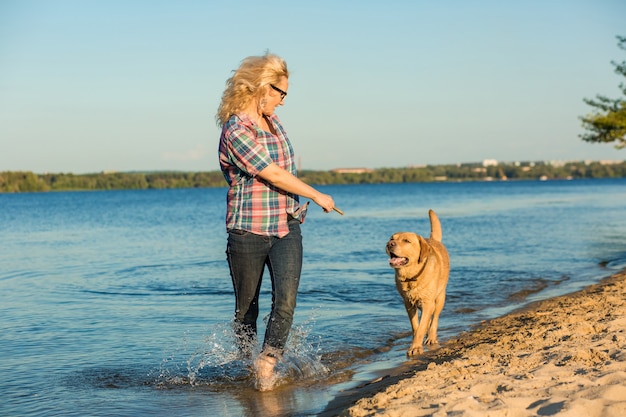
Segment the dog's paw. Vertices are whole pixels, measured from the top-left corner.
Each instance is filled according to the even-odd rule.
[[[437,345],[438,343],[438,341],[436,337],[432,338],[428,337],[425,342],[426,345]]]
[[[408,349],[407,354],[407,356],[411,357],[419,355],[423,353],[424,351],[422,346],[420,345],[416,346],[412,346]]]

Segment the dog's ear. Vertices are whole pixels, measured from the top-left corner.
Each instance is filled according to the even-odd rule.
[[[431,247],[428,243],[423,237],[418,235],[418,239],[420,246],[420,253],[418,261],[418,263],[422,263],[426,261],[426,259],[430,256],[432,248]]]

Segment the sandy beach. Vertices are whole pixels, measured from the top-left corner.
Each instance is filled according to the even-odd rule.
[[[502,317],[485,322],[476,328],[444,343],[437,349],[427,352],[404,369],[361,386],[336,398],[322,415],[359,417],[372,416],[431,416],[435,417],[460,416],[522,417],[527,416],[626,417],[626,271],[622,271],[578,292],[533,303],[525,308]]]

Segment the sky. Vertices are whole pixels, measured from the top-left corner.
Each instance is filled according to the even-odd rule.
[[[227,80],[245,57],[272,52],[286,59],[290,72],[288,97],[277,111],[293,145],[300,169],[377,168],[464,163],[495,159],[502,162],[527,161],[626,160],[626,149],[618,150],[611,144],[590,144],[579,139],[584,131],[579,118],[594,110],[582,101],[600,94],[619,99],[621,79],[610,62],[626,60],[625,52],[618,48],[616,35],[626,36],[626,0],[544,0],[512,1],[490,0],[283,1],[41,0],[0,0],[0,170],[81,174],[105,171],[218,171],[217,150],[220,132],[214,118]]]

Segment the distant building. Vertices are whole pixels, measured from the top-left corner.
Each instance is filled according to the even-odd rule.
[[[332,172],[342,174],[360,174],[373,172],[375,170],[368,168],[337,168],[330,171]]]
[[[566,162],[564,161],[549,161],[549,163],[548,164],[552,166],[557,167],[557,168],[565,166]]]
[[[498,166],[498,161],[494,159],[484,159],[482,163],[483,167],[494,166]]]

